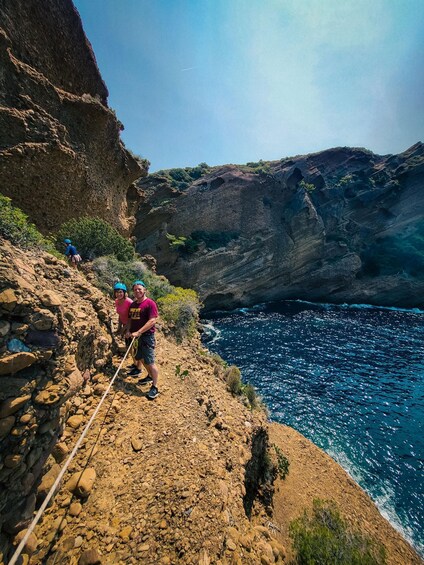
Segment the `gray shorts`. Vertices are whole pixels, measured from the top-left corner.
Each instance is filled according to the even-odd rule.
[[[135,357],[136,360],[143,360],[146,365],[154,364],[155,360],[155,338],[154,334],[144,334],[138,338],[138,345]]]

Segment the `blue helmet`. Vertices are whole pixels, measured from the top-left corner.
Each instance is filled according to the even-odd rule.
[[[65,240],[64,238],[64,243],[66,244],[70,244],[72,243],[70,239],[66,238]]]
[[[125,292],[127,292],[127,288],[125,284],[121,282],[116,282],[114,286],[114,291],[121,290]]]
[[[146,287],[145,283],[141,280],[136,280],[136,282],[135,280],[133,284],[132,287],[133,288],[135,287],[133,286],[140,285],[146,288]]]

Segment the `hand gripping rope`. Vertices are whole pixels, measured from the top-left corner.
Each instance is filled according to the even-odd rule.
[[[53,495],[68,467],[74,457],[84,438],[95,418],[100,408],[111,388],[117,376],[133,345],[135,338],[133,338],[120,364],[90,419],[86,425],[81,435],[68,458],[62,468],[58,476],[33,520],[30,525],[24,537],[16,549],[8,565],[14,565],[17,561],[28,540],[30,535],[33,531]]]

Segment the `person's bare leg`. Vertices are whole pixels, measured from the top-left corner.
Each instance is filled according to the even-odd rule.
[[[158,377],[158,369],[155,363],[152,364],[148,365],[145,364],[145,366],[149,374],[153,381],[153,387],[154,385],[157,389]]]

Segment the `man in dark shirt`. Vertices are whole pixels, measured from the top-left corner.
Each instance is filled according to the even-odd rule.
[[[146,296],[146,288],[143,281],[138,280],[133,283],[133,292],[135,300],[130,306],[128,311],[129,321],[127,327],[126,337],[138,339],[138,345],[135,357],[137,369],[129,373],[133,376],[138,376],[141,371],[141,366],[143,363],[149,375],[140,381],[141,384],[153,383],[147,395],[148,400],[154,400],[158,394],[158,369],[155,363],[154,348],[155,350],[155,324],[158,317],[158,311],[156,303],[151,299]]]

